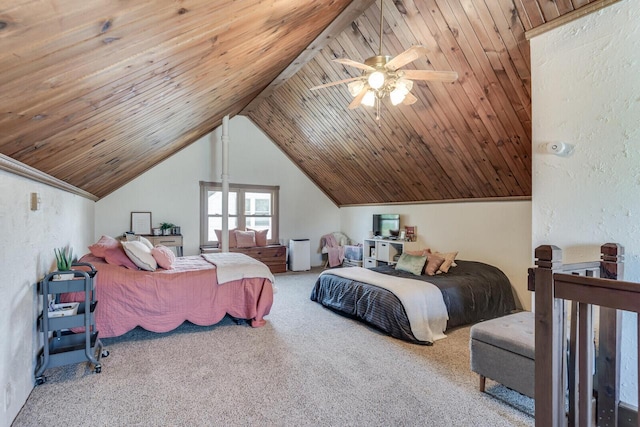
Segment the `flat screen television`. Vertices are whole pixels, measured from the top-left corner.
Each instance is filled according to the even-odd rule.
[[[374,236],[387,238],[392,237],[397,237],[399,233],[400,227],[400,214],[373,214],[373,232]]]

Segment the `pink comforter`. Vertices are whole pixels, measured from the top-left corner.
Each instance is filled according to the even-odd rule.
[[[159,269],[155,272],[135,271],[105,263],[103,259],[87,254],[79,261],[91,263],[97,271],[95,285],[97,305],[95,312],[96,328],[102,337],[113,337],[121,335],[139,326],[154,332],[167,332],[174,329],[186,321],[203,326],[211,325],[220,321],[227,313],[233,317],[251,320],[252,327],[259,327],[267,322],[262,318],[269,313],[273,300],[273,287],[270,280],[261,278],[244,279],[230,282],[221,285],[217,283],[216,267],[199,256],[180,257],[176,259],[174,271]],[[81,293],[66,294],[64,301],[83,301],[85,296]]]

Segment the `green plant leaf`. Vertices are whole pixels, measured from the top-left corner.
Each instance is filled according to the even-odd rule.
[[[64,248],[54,248],[54,252],[56,259],[57,267],[58,271],[67,271],[71,269],[73,261],[73,250],[68,247]]]

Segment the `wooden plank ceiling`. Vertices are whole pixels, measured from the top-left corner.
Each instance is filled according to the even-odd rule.
[[[531,195],[531,93],[529,47],[524,33],[597,0],[384,0],[383,52],[394,56],[417,43],[427,46],[429,54],[402,68],[454,70],[461,76],[455,83],[416,82],[412,93],[419,99],[413,106],[383,106],[379,127],[373,111],[362,107],[352,111],[345,109],[351,100],[344,84],[310,93],[309,87],[358,75],[358,70],[330,61],[340,56],[362,61],[378,52],[379,4],[369,0],[179,0],[138,1],[0,0],[0,152],[101,198],[216,128],[224,115],[246,114],[338,205],[523,196]]]

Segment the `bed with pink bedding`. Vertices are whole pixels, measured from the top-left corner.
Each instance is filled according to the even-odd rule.
[[[87,254],[80,261],[92,264],[98,272],[95,277],[95,290],[98,303],[95,312],[96,328],[102,337],[113,337],[121,335],[139,326],[153,332],[169,332],[187,321],[204,327],[221,321],[226,314],[236,318],[249,320],[253,328],[265,325],[264,316],[269,313],[273,300],[272,277],[250,277],[246,274],[226,275],[230,278],[244,276],[224,283],[218,283],[217,267],[207,255],[177,257],[172,270],[159,269],[153,272],[141,270],[132,270],[119,266],[106,263],[104,259]],[[78,295],[66,294],[64,302],[77,300]]]

